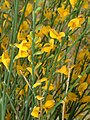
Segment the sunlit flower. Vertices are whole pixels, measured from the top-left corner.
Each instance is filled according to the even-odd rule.
[[[60,6],[57,10],[61,18],[61,21],[64,21],[65,19],[69,14],[69,9],[67,7],[66,9],[64,5],[63,4],[61,8]]]
[[[46,81],[45,86],[42,87],[42,89],[47,90],[49,81]],[[51,83],[50,82],[49,91],[55,90],[54,89],[54,85]]]
[[[72,8],[74,8],[77,2],[77,0],[70,0],[70,4],[72,5]]]
[[[51,109],[54,107],[55,103],[54,99],[50,99],[52,100],[46,100],[45,104],[43,106],[44,110],[45,108],[46,113]]]
[[[49,43],[46,43],[42,48],[42,52],[45,52],[50,53],[50,51],[55,49],[54,40],[55,39],[50,39]]]
[[[33,117],[38,118],[39,118],[39,113],[40,107],[37,107],[35,106],[32,111],[31,114]]]
[[[11,9],[10,8],[10,3],[6,0],[4,1],[2,6],[0,6],[0,9],[5,10]]]
[[[62,73],[66,75],[68,75],[68,70],[65,64],[64,67],[63,65],[60,69],[56,70],[56,73]]]
[[[71,91],[68,95],[67,99],[71,101],[76,101],[78,99],[76,94],[72,92]]]
[[[50,29],[50,37],[54,39],[57,39],[60,43],[62,39],[62,37],[65,37],[65,33],[63,32],[57,33],[57,31],[53,29]]]
[[[5,65],[6,69],[10,69],[8,68],[10,63],[10,58],[8,54],[8,51],[6,49],[5,53],[4,51],[1,57],[1,60],[0,61]]]
[[[23,22],[20,27],[20,31],[25,31],[29,29],[29,25],[27,21],[23,21]]]
[[[39,95],[36,96],[37,100],[43,100],[44,97],[43,97]]]
[[[78,91],[80,95],[80,97],[88,86],[87,82],[82,82],[84,83],[80,84],[79,88],[78,86]]]
[[[27,51],[18,50],[20,51],[18,53],[15,57],[15,59],[24,58],[28,56],[29,55]]]
[[[44,16],[49,20],[50,20],[52,15],[52,11],[50,9],[46,9],[44,13]]]
[[[23,51],[27,51],[31,46],[31,43],[26,41],[27,40],[24,40],[19,44],[16,43],[15,45],[18,49],[19,47],[19,50]]]
[[[84,21],[84,19],[82,15],[78,16],[77,18],[73,18],[68,24],[68,28],[69,26],[71,30],[73,30],[77,28],[81,27],[81,25]]]
[[[33,8],[33,7],[31,3],[28,3],[26,9],[25,13],[25,17],[26,17],[32,12]],[[23,12],[24,8],[21,10],[19,11],[22,12]]]

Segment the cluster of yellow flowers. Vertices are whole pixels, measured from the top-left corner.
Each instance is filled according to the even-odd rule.
[[[79,0],[57,1],[41,0],[27,1],[23,1],[14,0],[16,1],[6,0],[0,0],[0,75],[0,105],[4,105],[5,108],[0,107],[0,112],[4,109],[4,112],[2,112],[4,119],[8,120],[21,119],[21,120],[25,119],[32,120],[33,118],[38,119],[51,119],[53,120],[58,118],[64,120],[64,119],[71,120],[75,118],[84,118],[83,112],[89,111],[90,107],[87,105],[90,101],[90,95],[89,91],[90,83],[90,30],[90,16],[89,12],[90,0]],[[2,98],[3,102],[1,102]]]

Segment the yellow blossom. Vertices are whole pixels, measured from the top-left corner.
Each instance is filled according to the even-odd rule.
[[[29,25],[27,21],[23,21],[23,22],[20,27],[20,31],[23,31],[21,30],[25,31],[29,29]]]
[[[1,60],[0,61],[5,65],[6,69],[8,69],[10,62],[10,58],[8,54],[8,51],[6,49],[5,53],[4,51],[1,57]]]
[[[9,40],[10,39],[6,36],[2,39],[1,48],[4,50],[6,50],[8,46]]]
[[[33,117],[38,118],[39,118],[39,113],[40,107],[37,107],[35,106],[32,111],[31,114]]]
[[[28,50],[31,46],[31,43],[26,41],[27,40],[24,40],[19,44],[16,43],[15,45],[18,49],[19,47],[19,51],[17,55],[16,57],[15,55],[15,59],[27,57],[29,55]]]
[[[90,96],[83,96],[83,98],[79,101],[84,103],[85,101],[86,103],[89,102],[90,104]]]
[[[68,24],[68,28],[69,26],[71,30],[74,30],[76,28],[81,27],[81,23],[80,25],[79,20],[78,18],[76,18],[72,19]]]
[[[55,39],[50,39],[49,43],[46,43],[42,49],[42,52],[45,52],[50,53],[50,51],[55,49],[54,40]]]
[[[65,37],[65,33],[63,32],[57,33],[56,30],[52,29],[50,29],[50,36],[51,38],[59,40],[60,43],[63,36],[64,37]]]
[[[68,95],[67,99],[71,101],[76,101],[78,99],[76,94],[72,92],[71,91]]]
[[[24,94],[24,89],[22,89],[20,90],[19,86],[16,90],[16,94],[18,94],[18,96],[22,97],[25,93]]]
[[[50,109],[55,105],[55,101],[53,100],[47,100],[44,105],[46,107],[44,108]]]
[[[54,90],[54,85],[51,83],[50,82],[49,91]],[[48,86],[48,82],[50,81],[46,81],[45,86],[42,87],[42,89],[46,90]]]
[[[45,108],[46,113],[51,109],[54,107],[55,103],[54,99],[50,99],[52,100],[46,100],[45,104],[43,106],[44,110]]]
[[[84,0],[83,4],[83,8],[88,9],[89,7],[89,5],[88,0]]]
[[[18,53],[15,57],[15,59],[24,58],[28,56],[29,55],[27,51],[18,50],[20,51]]]
[[[26,9],[25,13],[25,17],[26,17],[32,12],[33,8],[33,7],[31,3],[28,3]],[[22,12],[23,12],[24,8],[19,11]]]
[[[25,93],[27,93],[29,89],[29,87],[27,83],[24,88],[25,89]]]
[[[18,49],[19,47],[19,50],[23,51],[27,51],[31,46],[31,43],[26,41],[27,40],[24,40],[19,44],[16,43],[15,45]]]
[[[56,70],[56,73],[62,73],[66,75],[68,75],[68,68],[67,70],[66,65],[62,66],[60,69]]]
[[[11,120],[11,114],[8,110],[7,113],[5,117],[5,120]]]
[[[17,37],[18,40],[20,41],[25,40],[27,36],[27,32],[23,31],[19,31]]]
[[[70,0],[70,4],[72,5],[72,8],[74,8],[77,2],[77,0]]]
[[[85,90],[86,90],[88,86],[87,82],[82,82],[84,83],[80,84],[80,87],[79,85],[78,89],[80,96],[82,95]]]
[[[84,19],[82,15],[78,16],[77,18],[73,18],[68,24],[68,28],[69,26],[71,30],[75,30],[73,29],[81,27],[81,25],[84,21]]]
[[[44,13],[44,16],[49,20],[50,20],[52,15],[52,11],[50,9],[46,9]]]
[[[21,65],[17,65],[16,67],[17,71],[17,74],[20,75],[21,75],[20,69],[22,71],[23,71],[23,67]]]
[[[32,76],[32,67],[27,67],[27,69],[30,73]]]
[[[43,100],[44,97],[43,97],[39,95],[36,96],[37,100]]]
[[[4,18],[8,19],[10,22],[12,20],[10,16],[7,14],[2,15],[4,16]]]
[[[0,9],[5,10],[11,9],[10,8],[10,3],[6,0],[4,1],[2,6],[0,6]]]
[[[61,21],[64,21],[65,19],[69,14],[69,9],[67,7],[66,9],[64,5],[63,4],[61,8],[60,6],[57,10],[61,18]]]

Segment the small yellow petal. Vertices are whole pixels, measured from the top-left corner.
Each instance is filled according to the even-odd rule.
[[[41,83],[37,82],[33,85],[33,89],[34,88],[41,85]]]
[[[36,96],[37,100],[42,100],[44,97],[38,95]]]
[[[40,79],[39,82],[42,82],[47,81],[47,78],[43,77],[45,78]]]

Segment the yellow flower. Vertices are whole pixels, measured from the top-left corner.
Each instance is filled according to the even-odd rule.
[[[84,0],[83,4],[83,8],[88,9],[89,7],[89,5],[88,0]]]
[[[15,59],[27,57],[29,55],[28,51],[31,46],[31,42],[26,42],[28,41],[24,40],[19,44],[16,43],[15,45],[18,49],[19,47],[19,51],[16,57],[15,58]]]
[[[43,97],[39,95],[36,96],[37,100],[43,100],[44,97]]]
[[[27,67],[27,69],[30,73],[32,76],[32,67]]]
[[[51,38],[59,40],[60,43],[63,36],[64,37],[65,37],[65,33],[63,32],[57,33],[56,30],[52,29],[50,29],[50,36]]]
[[[51,100],[46,100],[45,104],[43,106],[44,110],[45,108],[46,113],[51,109],[54,107],[55,103],[54,99],[49,99]]]
[[[27,21],[23,21],[23,22],[20,27],[20,31],[23,31],[21,30],[25,31],[29,29],[29,25]]]
[[[74,8],[77,2],[77,0],[70,0],[70,4],[72,5],[72,8]]]
[[[2,6],[0,6],[0,9],[5,10],[11,9],[10,8],[10,3],[6,0],[5,0]]]
[[[0,60],[5,66],[8,71],[8,67],[10,63],[10,58],[8,54],[8,51],[6,49],[5,53],[4,51],[1,57],[1,60]]]
[[[33,117],[38,118],[39,118],[39,113],[40,107],[37,107],[35,106],[32,111],[31,114]]]
[[[52,15],[52,11],[50,9],[46,9],[44,13],[44,16],[49,20],[50,20]]]
[[[31,3],[28,3],[26,9],[25,13],[25,17],[26,17],[32,12],[33,8],[33,7]],[[24,8],[19,11],[22,12],[23,12]]]
[[[4,18],[8,19],[10,22],[12,20],[10,16],[7,14],[2,15],[4,16]]]
[[[68,71],[66,67],[66,65],[62,66],[60,69],[56,70],[56,73],[62,73],[66,75],[68,75]]]
[[[50,82],[49,91],[54,90],[54,85],[51,83]],[[45,86],[42,87],[42,89],[46,90],[48,86],[48,81],[46,81]]]
[[[85,96],[79,101],[82,102],[90,102],[90,96]]]
[[[11,114],[8,110],[7,113],[5,117],[5,120],[11,120]]]
[[[50,52],[50,51],[55,49],[54,40],[55,39],[50,39],[49,43],[47,43],[43,46],[42,51],[43,52],[51,53]]]
[[[81,27],[81,25],[84,21],[85,20],[81,14],[80,16],[77,16],[79,17],[72,19],[68,24],[68,28],[69,26],[71,30],[74,30],[76,28]]]
[[[25,93],[24,94],[24,89],[20,90],[19,86],[16,90],[16,94],[18,94],[18,96],[22,97]]]
[[[17,37],[18,40],[20,41],[25,40],[27,36],[27,32],[23,31],[19,31]]]
[[[57,10],[61,18],[61,21],[64,21],[65,19],[69,14],[69,9],[67,7],[66,10],[64,5],[63,4],[61,8],[60,6]]]
[[[21,75],[20,70],[23,71],[23,67],[20,65],[18,65],[16,66],[17,72],[18,73],[16,74]]]
[[[2,39],[1,48],[4,50],[6,50],[8,46],[9,40],[10,39],[6,36]]]
[[[80,87],[79,85],[78,89],[80,96],[82,95],[85,90],[86,90],[88,86],[87,82],[82,82],[84,83],[80,84]]]
[[[78,99],[76,94],[71,92],[68,94],[68,95],[67,99],[71,101],[76,101]]]
[[[81,27],[81,23],[80,25],[79,20],[78,18],[76,18],[72,19],[68,24],[68,28],[69,26],[71,30],[74,30],[76,28]]]
[[[16,43],[15,45],[18,49],[19,47],[19,50],[23,51],[27,51],[31,46],[31,43],[26,41],[27,40],[24,40],[19,44]]]
[[[55,101],[53,100],[47,100],[44,105],[46,107],[44,108],[50,109],[55,105]]]
[[[26,51],[21,51],[20,49],[18,53],[15,57],[15,59],[22,58],[24,58],[28,56],[28,52]]]

